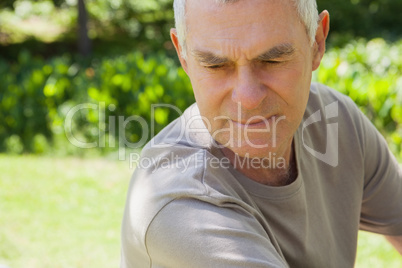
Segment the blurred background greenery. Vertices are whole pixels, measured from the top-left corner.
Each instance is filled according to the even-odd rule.
[[[127,162],[117,161],[117,148],[124,136],[125,144],[140,142],[145,131],[138,121],[133,120],[122,130],[117,119],[137,115],[151,122],[150,105],[159,103],[172,104],[182,111],[194,101],[189,80],[180,66],[169,38],[169,30],[173,25],[172,0],[0,0],[0,147],[0,263],[12,267],[117,267],[119,256],[119,231],[126,190],[131,171]],[[350,96],[383,134],[394,154],[402,161],[402,17],[399,13],[402,9],[401,0],[318,0],[319,10],[328,9],[331,15],[331,29],[327,53],[319,70],[314,73],[314,80],[328,85]],[[378,238],[362,233],[357,267],[399,267],[401,260],[389,245]],[[71,120],[71,134],[80,141],[89,144],[94,142],[105,144],[91,149],[81,149],[69,142],[65,132],[65,122],[70,110],[83,102],[96,105],[97,109],[80,109]],[[178,115],[177,111],[159,106],[154,115],[155,134]],[[152,130],[149,126],[147,140],[151,138]]]

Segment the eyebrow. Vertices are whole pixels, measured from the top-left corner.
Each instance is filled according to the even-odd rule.
[[[205,51],[195,50],[191,52],[196,59],[202,63],[209,65],[220,65],[229,62],[229,59],[225,57],[220,57],[216,55],[211,52]]]
[[[276,46],[270,49],[257,57],[257,60],[262,61],[267,61],[275,59],[284,57],[288,57],[294,54],[295,50],[294,46],[292,44],[288,43],[284,43]]]
[[[293,55],[295,51],[295,49],[293,45],[289,43],[283,43],[285,44],[280,44],[272,48],[258,56],[253,60],[262,61],[267,61],[284,57],[287,57]],[[191,52],[196,59],[200,62],[207,65],[223,65],[231,61],[226,57],[221,57],[214,54],[212,52],[199,50],[192,50]]]

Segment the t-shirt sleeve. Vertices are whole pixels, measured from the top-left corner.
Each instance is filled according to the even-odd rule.
[[[388,235],[402,235],[402,169],[388,147],[387,143],[383,137],[363,114],[359,111],[362,124],[364,163],[364,186],[363,199],[361,213],[360,228],[367,231]]]
[[[149,227],[146,238],[147,249],[152,263],[152,267],[173,267],[178,268],[183,267],[198,267],[202,268],[209,267],[265,267],[288,267],[275,249],[263,228],[254,217],[240,207],[220,207],[203,201],[192,199],[179,199],[171,202],[162,209],[156,216]]]

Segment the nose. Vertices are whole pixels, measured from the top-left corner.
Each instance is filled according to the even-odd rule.
[[[261,104],[266,96],[267,90],[259,80],[254,73],[251,67],[247,66],[239,66],[236,79],[232,93],[232,101],[236,103],[240,103],[241,106],[246,109],[251,110],[258,108]]]

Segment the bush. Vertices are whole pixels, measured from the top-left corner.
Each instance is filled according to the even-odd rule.
[[[367,38],[382,37],[391,40],[397,39],[402,33],[402,29],[400,26],[402,23],[402,17],[398,15],[398,10],[402,10],[402,1],[398,0],[346,0],[341,1],[337,0],[317,0],[319,12],[327,8],[331,16],[331,32],[330,36],[335,43],[344,44],[348,39],[344,38],[344,36],[358,36]]]
[[[402,41],[391,45],[387,44],[383,39],[374,39],[368,42],[362,39],[346,45],[343,49],[336,48],[329,50],[325,56],[319,69],[314,75],[314,79],[335,89],[351,97],[354,101],[387,139],[392,151],[402,159],[402,63],[400,59],[402,52]]]
[[[175,61],[162,54],[158,54],[144,58],[141,53],[135,52],[117,57],[104,57],[87,62],[67,55],[45,60],[34,58],[24,50],[20,55],[17,63],[9,63],[0,60],[0,73],[5,74],[0,85],[0,116],[4,123],[0,124],[0,151],[45,153],[50,148],[71,154],[80,154],[84,151],[66,142],[65,125],[66,119],[73,108],[81,107],[71,120],[71,133],[74,138],[84,143],[87,147],[96,142],[100,152],[107,152],[123,141],[126,145],[146,141],[179,115],[175,110],[165,107],[156,107],[154,117],[154,129],[151,128],[151,105],[160,103],[173,105],[182,111],[195,101],[189,79]],[[402,52],[402,42],[391,45],[380,39],[375,39],[368,42],[361,40],[349,44],[343,48],[333,48],[328,51],[318,71],[314,73],[315,79],[350,96],[383,134],[387,139],[393,152],[402,158],[402,63],[399,59]],[[144,118],[146,123],[145,129],[140,121],[134,115]]]
[[[106,0],[85,0],[89,18],[88,29],[89,36],[93,41],[93,52],[107,53],[111,50],[133,48],[145,52],[151,52],[165,47],[174,53],[173,47],[170,41],[169,28],[174,27],[173,0],[118,0],[114,1]],[[77,1],[53,0],[1,0],[0,8],[0,55],[12,59],[16,52],[20,50],[21,46],[28,48],[35,54],[57,55],[59,51],[75,51],[77,37]],[[330,13],[331,19],[330,45],[334,46],[345,45],[354,35],[368,38],[381,37],[391,40],[397,40],[402,34],[402,18],[398,11],[402,10],[402,0],[317,0],[319,12],[326,8]],[[47,30],[38,31],[36,27],[31,28],[23,21],[28,18],[39,19],[44,23],[53,26]],[[39,42],[35,39],[47,41],[45,43]]]
[[[71,153],[77,153],[81,150],[65,146],[65,120],[71,110],[78,105],[88,103],[76,112],[71,122],[71,133],[76,139],[88,144],[102,139],[111,144],[115,143],[119,136],[123,136],[127,143],[135,143],[141,140],[144,132],[151,133],[150,124],[145,131],[137,120],[128,121],[129,117],[135,115],[144,118],[147,122],[151,121],[151,105],[160,103],[171,104],[182,110],[195,101],[188,78],[182,69],[177,67],[174,61],[162,55],[155,55],[145,59],[141,53],[136,52],[113,58],[94,59],[90,62],[75,60],[66,55],[47,60],[32,57],[27,51],[22,51],[17,63],[8,63],[0,60],[0,73],[5,74],[3,80],[0,84],[0,117],[5,121],[0,126],[0,151],[31,152],[44,153],[49,147],[45,140],[49,141],[53,146]],[[167,124],[180,114],[166,107],[155,108],[155,134]],[[123,123],[127,125],[124,130],[118,127]],[[106,150],[107,144],[100,150]],[[106,131],[99,132],[99,128]]]

